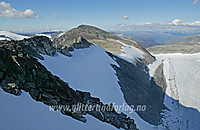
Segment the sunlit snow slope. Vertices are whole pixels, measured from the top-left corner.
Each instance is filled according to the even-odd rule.
[[[0,88],[0,105],[1,103],[0,112],[0,129],[3,130],[20,130],[24,129],[29,130],[64,130],[64,129],[71,130],[105,130],[103,129],[115,130],[115,127],[110,125],[106,123],[101,122],[93,117],[88,115],[87,116],[87,123],[83,123],[76,120],[68,116],[66,116],[57,111],[50,111],[49,107],[40,102],[37,102],[30,97],[26,92],[23,92],[21,96],[14,96],[5,92]]]
[[[146,54],[144,52],[137,48],[133,46],[129,45],[126,44],[118,40],[116,41],[118,42],[123,45],[123,46],[121,50],[123,53],[122,52],[120,56],[124,58],[130,62],[133,62],[136,58],[140,57],[138,58],[144,58],[143,55],[144,54]]]
[[[0,31],[0,40],[23,40],[25,38],[29,38],[29,37],[21,35],[20,35],[6,31]]]
[[[47,34],[36,34],[36,36],[44,36],[48,37],[51,41],[53,40],[52,36]]]

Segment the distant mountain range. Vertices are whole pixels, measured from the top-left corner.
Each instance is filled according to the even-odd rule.
[[[160,43],[158,43],[152,39],[148,38],[146,38],[143,36],[144,37],[140,36],[137,36],[133,34],[134,35],[129,34],[125,34],[121,33],[111,32],[112,34],[123,38],[128,39],[135,41],[143,47],[146,48],[157,45],[160,45]]]
[[[196,45],[200,44],[200,33],[192,35],[191,35],[179,38],[179,39],[172,40],[164,42],[164,45],[168,45],[179,44],[185,45],[183,44],[188,45],[193,45],[198,44]]]
[[[146,40],[150,39],[149,40],[159,44],[162,44],[167,41],[176,39],[186,36],[194,34],[195,33],[188,33],[176,32],[172,32],[168,31],[170,32],[154,31],[156,32],[148,31],[128,31],[124,32],[118,32],[118,33],[126,35],[135,37],[139,37],[141,39],[145,39],[143,40],[148,39]]]
[[[162,45],[155,46],[148,48],[149,51],[153,53],[199,53],[200,51],[200,35],[199,33],[197,34],[187,36],[174,40],[167,41]]]

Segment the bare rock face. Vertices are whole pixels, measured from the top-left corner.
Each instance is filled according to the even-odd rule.
[[[47,105],[53,107],[51,108],[55,110],[59,110],[63,114],[71,117],[82,122],[86,122],[84,115],[89,114],[100,120],[100,121],[109,123],[117,128],[121,128],[129,130],[137,129],[133,119],[132,119],[123,113],[117,113],[114,109],[112,104],[103,104],[99,98],[91,97],[90,93],[71,89],[67,82],[62,81],[59,77],[55,76],[50,72],[39,62],[34,57],[41,57],[38,52],[51,55],[55,52],[49,48],[43,48],[45,45],[40,49],[39,41],[35,43],[35,39],[28,40],[18,41],[2,41],[0,44],[0,85],[4,91],[16,95],[20,95],[22,90],[28,92],[34,100],[41,102]],[[73,109],[73,105],[82,104],[85,106],[95,106],[93,111],[77,110]],[[112,109],[110,111],[101,109],[97,111],[96,109],[97,105],[109,107]],[[64,109],[66,108],[59,109],[59,106],[66,106],[70,106],[69,109]],[[73,45],[74,48],[82,46],[81,45]],[[36,38],[38,41],[41,37],[39,38]],[[29,41],[33,42],[31,44],[27,44],[31,42]]]
[[[136,113],[144,120],[147,122],[156,126],[162,123],[161,121],[162,117],[161,113],[162,113],[163,110],[167,109],[163,103],[165,94],[162,88],[163,87],[164,89],[164,86],[159,86],[165,83],[165,81],[161,82],[158,82],[162,80],[159,80],[164,78],[163,72],[162,70],[162,66],[158,69],[156,73],[158,73],[155,77],[150,80],[148,79],[150,79],[147,66],[143,63],[139,61],[137,61],[132,64],[116,56],[109,52],[106,53],[111,57],[111,58],[117,62],[119,66],[114,65],[116,64],[111,64],[112,68],[116,71],[116,76],[117,76],[119,80],[118,82],[121,88],[124,98],[128,105],[134,105],[135,107],[133,110],[135,109]],[[136,107],[140,105],[143,106],[144,104],[145,110],[146,111],[137,110]]]
[[[48,38],[44,36],[37,36],[27,39],[17,41],[11,40],[13,41],[0,41],[0,46],[5,46],[5,45],[11,49],[12,51],[16,51],[18,49],[23,49],[24,52],[29,54],[40,59],[43,59],[43,55],[42,57],[40,54],[53,56],[56,52],[56,48],[53,47],[53,45],[52,41]],[[16,56],[12,56],[12,58],[15,62],[16,61],[15,58],[17,56],[22,57],[24,56],[23,53],[17,53],[17,55]],[[12,45],[15,43],[16,43],[16,45]]]
[[[61,53],[62,54],[66,55],[67,56],[71,56],[71,53],[69,53],[75,50],[73,49],[79,49],[88,48],[92,45],[94,44],[92,44],[82,37],[78,37],[78,38],[72,40],[71,43],[68,44],[71,46],[61,46],[63,47],[59,46],[57,47],[57,51]]]
[[[122,49],[123,45],[117,41],[120,41],[128,45],[134,46],[144,52],[144,58],[140,59],[146,64],[149,64],[156,60],[155,59],[152,55],[136,42],[134,41],[118,37],[98,28],[91,26],[85,25],[81,25],[67,32],[61,36],[55,39],[54,38],[53,45],[54,47],[59,48],[58,51],[61,48],[63,48],[63,50],[70,50],[65,48],[67,48],[73,47],[74,45],[72,44],[77,43],[77,39],[83,38],[89,42],[95,45],[97,45],[103,48],[108,51],[116,54],[119,55],[123,53],[121,49]],[[86,45],[86,46],[82,46],[81,48],[83,47],[87,47],[87,46],[87,44],[83,44]]]
[[[40,53],[44,55],[48,55],[52,56],[56,53],[56,49],[53,47],[53,43],[52,42],[48,37],[42,36],[34,36],[34,37],[27,39],[25,39],[18,42],[20,42],[24,43],[24,44],[29,46],[38,53]]]

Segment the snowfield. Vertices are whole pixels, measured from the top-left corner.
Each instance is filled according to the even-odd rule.
[[[143,56],[144,52],[137,48],[133,46],[129,45],[126,44],[118,40],[116,41],[124,46],[122,47],[121,51],[124,53],[120,54],[120,56],[132,63],[135,59],[139,57],[139,58],[143,58]]]
[[[0,37],[0,40],[11,40],[8,38]]]
[[[0,110],[0,129],[3,130],[20,130],[24,129],[29,130],[56,130],[54,129],[61,130],[67,129],[72,130],[100,130],[104,129],[115,130],[115,127],[110,125],[106,123],[101,122],[93,117],[89,115],[86,116],[87,120],[87,123],[83,123],[72,118],[68,116],[66,116],[57,111],[50,111],[49,107],[43,104],[44,103],[37,102],[31,98],[31,97],[28,93],[24,92],[23,91],[21,96],[15,96],[11,94],[9,94],[5,92],[0,88],[0,101],[1,105]]]
[[[200,81],[200,54],[158,54],[160,55],[156,55],[156,61],[153,65],[149,65],[150,69],[150,74],[152,75],[157,65],[158,66],[162,61],[163,59],[164,63],[164,72],[168,86],[167,93],[169,96],[175,99],[180,101],[180,103],[188,107],[192,107],[198,109],[200,112],[200,94],[199,96],[200,90],[200,85],[199,87]],[[176,88],[173,87],[176,86]]]
[[[53,39],[51,35],[45,34],[35,34],[35,36],[43,36],[48,37],[52,42],[53,40]]]
[[[62,32],[64,33],[60,33],[57,37],[59,37],[66,33],[67,32]]]
[[[110,65],[111,64],[118,64],[108,56],[103,48],[97,46],[93,46],[90,48],[76,50],[72,53],[72,57],[68,57],[59,53],[57,53],[55,57],[53,57],[45,55],[44,58],[46,60],[39,60],[44,66],[54,74],[57,75],[63,80],[69,83],[69,86],[73,88],[74,89],[79,89],[79,90],[91,92],[93,97],[94,96],[101,97],[101,100],[105,103],[118,102],[122,103],[122,96],[115,96],[118,95],[122,95],[121,91],[120,93],[120,88],[117,82],[118,80],[116,76],[114,74],[115,72]],[[106,92],[105,90],[106,87]]]
[[[63,80],[69,83],[69,86],[73,88],[74,89],[91,92],[92,96],[100,98],[102,102],[107,104],[111,103],[115,103],[115,105],[123,105],[123,104],[127,105],[123,97],[123,93],[121,92],[120,87],[118,83],[118,79],[113,69],[110,65],[110,64],[114,64],[118,66],[119,66],[113,59],[108,56],[104,49],[98,46],[92,46],[89,48],[83,49],[79,49],[72,52],[72,57],[68,57],[59,53],[58,53],[53,57],[44,55],[44,60],[39,60],[46,68],[54,74],[58,76]],[[138,128],[142,129],[146,129],[150,130],[154,128],[155,126],[150,125],[146,122],[141,119],[135,112],[131,113],[131,111],[123,111],[125,113],[129,116],[134,119],[136,124]]]
[[[27,36],[20,35],[6,31],[0,31],[0,40],[23,40],[25,38],[30,38]]]
[[[158,54],[160,55],[156,55],[156,62],[154,62],[154,64],[149,65],[150,71],[150,75],[152,76],[157,66],[163,61],[164,65],[164,74],[166,79],[167,85],[166,96],[165,94],[164,104],[171,110],[163,112],[165,118],[163,118],[163,122],[164,122],[161,128],[164,127],[163,128],[167,127],[171,129],[190,129],[198,130],[200,127],[199,121],[200,119],[200,94],[199,96],[200,90],[200,54]]]

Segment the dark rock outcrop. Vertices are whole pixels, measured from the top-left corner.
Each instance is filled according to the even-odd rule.
[[[124,98],[128,105],[133,105],[135,106],[134,110],[137,112],[140,117],[149,123],[157,126],[157,125],[161,124],[162,115],[161,114],[164,109],[166,109],[165,105],[163,104],[164,100],[164,96],[165,94],[160,86],[155,81],[153,77],[152,80],[150,80],[147,66],[142,62],[138,60],[132,63],[132,64],[116,56],[109,52],[107,52],[108,55],[119,64],[119,67],[114,64],[110,64],[116,72],[116,76],[117,76],[119,80],[118,82],[120,86],[124,96]],[[144,104],[146,109],[144,111],[138,110],[137,111],[137,106],[143,106]]]
[[[44,36],[37,36],[27,39],[16,41],[13,40],[9,41],[0,41],[1,46],[5,46],[5,45],[11,49],[11,50],[15,52],[16,51],[16,55],[15,57],[14,55],[13,60],[17,56],[22,57],[24,56],[23,53],[18,53],[16,50],[19,49],[23,50],[24,52],[40,59],[43,59],[43,55],[42,57],[40,54],[53,56],[56,52],[56,48],[53,47],[52,42],[50,39]],[[15,44],[17,45],[14,45]]]
[[[69,43],[65,46],[59,46],[61,45],[56,46],[58,53],[59,51],[62,55],[63,54],[67,56],[71,56],[71,53],[69,53],[75,50],[73,49],[78,49],[89,48],[92,44],[82,37],[79,37],[77,38],[72,41],[70,42],[72,43]]]
[[[166,80],[164,75],[163,66],[164,68],[163,60],[162,62],[156,69],[153,76],[154,80],[156,83],[158,85],[162,88],[163,92],[167,93],[166,92],[167,85]]]
[[[114,108],[110,111],[104,110],[94,111],[96,110],[90,111],[81,110],[79,111],[75,111],[72,106],[82,103],[85,106],[90,106],[88,105],[94,106],[98,105],[103,106],[108,106],[112,108],[112,104],[106,105],[101,102],[99,98],[91,97],[90,93],[86,92],[82,92],[77,90],[76,91],[69,87],[69,85],[58,77],[53,75],[39,62],[34,57],[42,57],[36,52],[41,52],[44,54],[48,54],[52,55],[55,51],[49,51],[41,49],[33,45],[38,45],[40,43],[34,43],[35,39],[30,40],[31,39],[27,40],[17,42],[19,41],[2,41],[0,44],[0,85],[4,91],[16,95],[20,95],[22,90],[28,92],[34,100],[41,102],[51,107],[55,110],[60,110],[62,114],[70,116],[73,118],[83,122],[86,122],[84,115],[89,114],[95,117],[101,121],[109,123],[117,128],[132,129],[137,129],[133,119],[130,118],[126,115],[122,113],[120,114],[115,111]],[[70,106],[68,110],[62,107],[62,110],[55,106]],[[28,43],[29,40],[33,43],[29,44]]]
[[[53,43],[52,42],[48,37],[42,36],[34,36],[34,37],[27,39],[25,39],[18,42],[20,42],[24,43],[24,44],[29,46],[38,53],[40,53],[44,55],[48,55],[53,56],[56,52],[56,48],[53,47]]]

